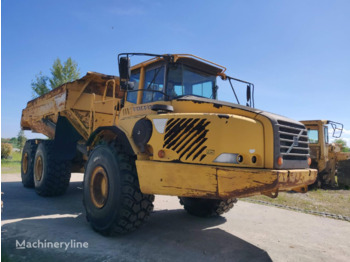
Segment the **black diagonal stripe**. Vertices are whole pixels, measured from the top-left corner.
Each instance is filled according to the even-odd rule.
[[[177,139],[178,142],[176,143],[172,149],[173,150],[175,151],[178,147],[179,146],[188,138],[188,132],[193,128],[197,121],[198,123],[199,119],[194,119],[185,129],[182,136]]]
[[[188,129],[188,128],[191,123],[193,119],[194,118],[189,118],[184,124],[179,127],[178,132],[174,133],[176,135],[171,137],[171,142],[168,142],[167,148],[171,148],[173,145],[177,144],[177,143],[182,137],[186,137],[186,133]],[[170,140],[170,137],[169,138]]]
[[[171,123],[167,123],[166,129],[165,132],[166,133],[177,123],[182,119],[180,118],[177,119]]]
[[[178,153],[180,153],[186,146],[187,145],[192,142],[192,141],[198,134],[197,130],[196,132],[191,134],[190,138],[185,142],[187,143],[183,143],[181,147],[177,150],[175,151]]]
[[[185,150],[181,153],[180,158],[181,159],[193,146],[199,142],[204,138],[206,133],[207,133],[207,130],[206,130],[200,134]]]
[[[188,123],[192,121],[194,119],[190,118],[192,119],[185,119],[184,123],[180,121],[168,134],[169,134],[168,138],[165,140],[163,148],[165,146],[167,147],[165,148],[170,148],[175,142],[176,144],[177,139],[183,135],[183,132]]]
[[[208,147],[206,146],[202,147],[195,155],[194,154],[193,161]]]
[[[172,140],[168,138],[174,138],[172,137],[176,136],[177,133],[179,129],[179,127],[188,119],[184,118],[182,119],[172,128],[166,133],[164,137],[165,140],[164,145],[170,142]]]
[[[200,159],[201,162],[206,156],[206,154],[203,154]]]
[[[192,151],[186,156],[186,160],[195,152],[196,152],[199,147],[203,145],[203,144],[207,139],[206,137],[205,139],[205,135],[204,133],[204,138],[196,145],[194,149],[192,149]]]
[[[167,125],[165,135],[167,135],[170,131],[171,133],[172,128],[182,120],[183,119],[179,118],[177,119],[171,123],[172,124]]]
[[[174,120],[174,118],[172,118],[167,121],[167,126],[171,124]]]
[[[181,140],[187,137],[188,136],[187,131],[189,126],[191,125],[192,121],[187,121],[179,128],[181,128],[178,133],[177,133],[175,137],[173,137],[172,141],[168,143],[167,148],[171,148],[173,150],[175,150],[174,148],[178,144],[179,140]],[[193,120],[193,118],[192,118],[188,120]],[[173,148],[172,148],[170,147],[174,147]]]
[[[175,152],[179,153],[199,134],[203,132],[205,129],[205,127],[211,122],[207,122],[207,123],[203,125],[204,121],[205,122],[205,118],[204,120],[202,120],[191,130],[190,131],[187,136],[191,137]]]

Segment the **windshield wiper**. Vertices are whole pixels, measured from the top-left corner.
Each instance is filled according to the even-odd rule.
[[[152,80],[147,87],[146,90],[150,89],[150,87],[154,82],[158,74],[162,68],[159,68],[156,72]]]

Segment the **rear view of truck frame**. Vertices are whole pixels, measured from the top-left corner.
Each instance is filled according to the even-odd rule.
[[[71,172],[84,172],[83,200],[88,221],[95,230],[105,235],[131,232],[146,221],[152,211],[155,194],[178,196],[187,213],[199,216],[220,215],[232,208],[237,198],[262,194],[277,198],[278,192],[290,190],[306,193],[308,185],[314,183],[318,171],[309,168],[310,160],[307,131],[302,123],[254,108],[254,84],[227,76],[224,67],[196,56],[184,54],[164,55],[126,53],[119,55],[119,77],[90,72],[80,79],[63,85],[28,103],[22,113],[21,124],[22,129],[44,134],[49,140],[28,140],[23,151],[21,176],[24,187],[33,187],[40,196],[55,196],[64,194],[69,184]],[[217,100],[219,77],[229,83],[237,99],[237,103],[230,103]],[[237,81],[247,86],[246,105],[240,105],[233,84]],[[130,56],[143,55],[152,58],[130,68]]]

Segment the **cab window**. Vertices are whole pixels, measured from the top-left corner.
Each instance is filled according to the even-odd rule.
[[[149,103],[155,101],[164,101],[165,99],[164,86],[164,72],[165,74],[164,66],[146,71],[145,76],[145,81],[143,89],[143,103]]]
[[[190,67],[186,66],[182,64],[172,64],[169,68],[168,78],[167,83],[167,94],[170,98],[174,98],[180,96],[189,95],[193,95],[212,99],[216,99],[216,76],[212,75],[206,73]]]
[[[127,95],[127,101],[133,103],[137,104],[138,89],[140,78],[140,72],[139,70],[135,72],[132,72],[129,81],[129,87]]]
[[[328,126],[324,126],[324,135],[325,143],[328,144],[329,142],[328,130]]]
[[[308,132],[309,143],[312,144],[317,144],[319,139],[318,130],[313,130],[309,129]]]

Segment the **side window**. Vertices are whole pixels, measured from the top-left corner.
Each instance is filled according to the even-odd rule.
[[[325,143],[328,144],[329,142],[328,127],[329,126],[324,126],[324,135]]]
[[[131,74],[129,82],[130,86],[133,89],[128,90],[127,97],[127,101],[133,103],[137,104],[138,89],[140,78],[140,72],[136,72]]]
[[[309,143],[312,144],[317,144],[319,139],[318,132],[318,130],[313,130],[309,129],[308,131]]]
[[[170,88],[167,89],[171,90],[167,93],[170,95],[175,96],[180,96],[184,94],[184,87],[181,85],[175,85],[173,90]],[[175,94],[176,95],[173,95],[173,91]],[[170,87],[170,84],[169,85]]]
[[[165,100],[164,89],[164,67],[160,67],[158,68],[157,68],[146,71],[145,77],[145,81],[143,91],[143,103],[147,103],[155,101],[163,101]]]
[[[192,88],[193,89],[192,93],[196,95],[209,98],[213,98],[213,90],[212,85],[213,87],[213,82],[209,81],[210,82],[205,82],[193,85]]]

